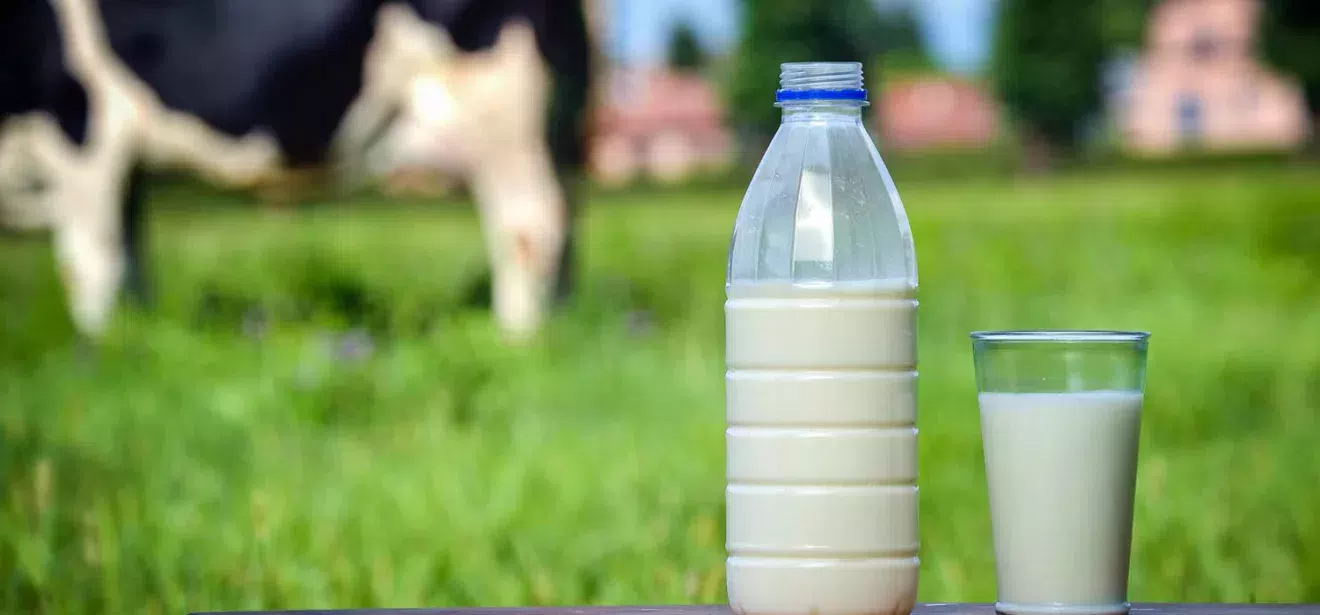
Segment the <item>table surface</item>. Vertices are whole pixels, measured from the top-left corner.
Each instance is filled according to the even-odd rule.
[[[246,612],[243,615],[452,615],[732,615],[727,605],[697,605],[693,606],[614,606],[523,608],[375,609],[355,610],[313,610]],[[1190,604],[1168,603],[1133,603],[1130,615],[1320,615],[1320,604]],[[932,603],[918,605],[913,615],[994,615],[993,604],[970,604]]]

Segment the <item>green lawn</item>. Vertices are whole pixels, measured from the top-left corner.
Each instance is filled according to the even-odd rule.
[[[583,226],[585,268],[581,298],[529,349],[502,347],[482,305],[469,299],[484,267],[475,218],[466,206],[360,202],[271,215],[211,193],[160,189],[151,236],[160,307],[151,317],[124,313],[106,346],[93,354],[73,343],[45,239],[0,238],[0,610],[83,613],[178,613],[191,609],[707,602],[723,601],[723,275],[738,190],[641,191],[595,198]],[[1314,170],[1229,168],[1071,175],[1044,180],[902,183],[919,250],[923,601],[987,601],[996,591],[968,331],[1009,327],[1143,328],[1152,331],[1147,409],[1143,425],[1131,590],[1133,600],[1320,602],[1320,177]],[[346,338],[332,334],[358,325],[375,333],[370,353]]]

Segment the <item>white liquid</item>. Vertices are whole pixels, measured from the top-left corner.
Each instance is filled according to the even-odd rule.
[[[1079,393],[984,393],[979,396],[991,508],[998,582],[998,608],[1009,613],[1126,613],[1133,500],[1142,400],[1140,392],[1100,391]]]
[[[755,615],[907,615],[916,601],[918,570],[918,538],[916,394],[916,292],[903,280],[809,286],[782,283],[731,284],[727,304],[727,531],[729,600],[735,613]]]

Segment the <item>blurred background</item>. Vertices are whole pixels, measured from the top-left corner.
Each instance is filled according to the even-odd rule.
[[[865,117],[911,217],[920,271],[922,601],[993,601],[996,587],[968,331],[995,328],[1135,328],[1153,332],[1140,458],[1131,580],[1133,601],[1320,601],[1320,170],[1315,125],[1320,109],[1320,9],[1307,0],[832,0],[594,0],[585,4],[596,53],[583,203],[576,222],[579,270],[576,294],[529,345],[506,344],[489,316],[488,264],[471,198],[440,161],[413,154],[367,189],[288,204],[169,175],[153,179],[150,266],[159,287],[152,312],[120,311],[105,342],[90,352],[69,324],[49,237],[38,232],[0,236],[0,611],[173,613],[205,609],[692,603],[724,601],[723,283],[731,225],[752,170],[779,121],[773,102],[780,61],[863,60],[872,104]]]

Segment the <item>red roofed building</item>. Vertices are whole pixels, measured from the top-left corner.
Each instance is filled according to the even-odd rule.
[[[999,128],[999,106],[991,94],[979,83],[953,76],[939,75],[896,79],[885,82],[881,90],[875,113],[880,146],[885,149],[908,150],[948,147],[971,148],[988,146],[996,139]]]
[[[593,114],[590,165],[593,176],[607,184],[622,184],[643,177],[666,181],[678,181],[698,172],[721,168],[732,162],[733,140],[731,132],[727,127],[724,107],[715,89],[707,79],[697,74],[676,72],[665,68],[618,68],[611,68],[605,78],[602,103]]]

